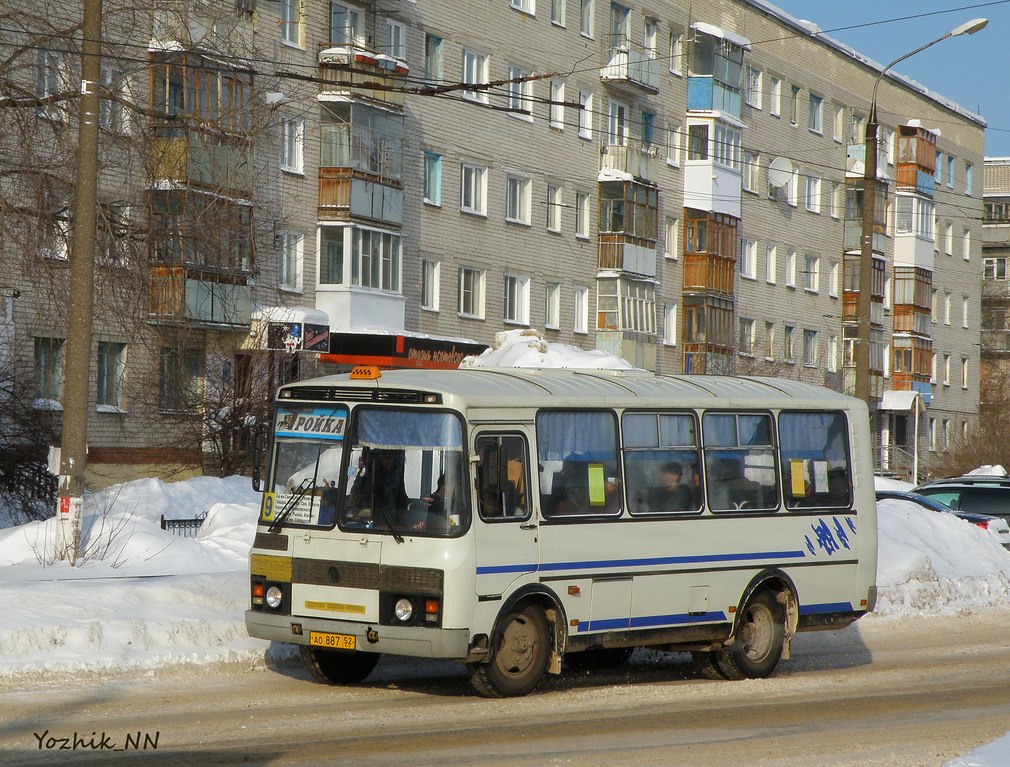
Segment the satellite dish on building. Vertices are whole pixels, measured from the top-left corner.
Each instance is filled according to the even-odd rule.
[[[773,160],[769,165],[768,174],[768,182],[770,186],[778,188],[785,186],[788,182],[793,172],[793,167],[791,162],[788,158],[778,157]]]

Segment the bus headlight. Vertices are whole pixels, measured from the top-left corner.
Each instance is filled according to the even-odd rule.
[[[266,605],[272,609],[277,609],[281,605],[283,597],[282,589],[276,585],[272,585],[266,590],[265,597]]]
[[[399,598],[395,604],[394,609],[394,616],[400,621],[405,623],[411,620],[414,612],[414,607],[412,602],[408,599],[404,598]]]

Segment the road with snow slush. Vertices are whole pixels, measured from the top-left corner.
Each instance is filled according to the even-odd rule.
[[[252,668],[236,666],[187,667],[114,674],[0,679],[0,761],[5,765],[175,764],[188,765],[414,765],[510,767],[514,765],[756,766],[795,767],[851,765],[901,767],[936,766],[1002,736],[1010,727],[1010,612],[1003,610],[982,615],[884,620],[872,617],[844,631],[802,635],[794,642],[793,657],[766,680],[718,683],[695,674],[686,655],[639,651],[623,669],[590,675],[567,671],[525,699],[485,700],[474,695],[459,664],[384,658],[367,682],[354,687],[329,687],[310,682],[297,664]]]

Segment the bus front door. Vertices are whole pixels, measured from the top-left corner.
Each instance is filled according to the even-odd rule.
[[[477,505],[476,536],[476,591],[479,598],[499,597],[507,593],[511,584],[525,574],[536,572],[539,564],[538,526],[531,501],[527,435],[520,432],[495,432],[483,431],[475,437],[475,451],[477,458],[475,481]]]

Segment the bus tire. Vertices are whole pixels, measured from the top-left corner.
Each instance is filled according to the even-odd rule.
[[[597,648],[564,655],[564,661],[571,669],[578,670],[603,669],[617,669],[624,665],[630,658],[634,651],[634,647],[619,647],[615,648]]]
[[[306,669],[315,680],[327,684],[349,684],[361,682],[371,673],[379,659],[380,654],[357,651],[330,650],[302,645],[299,649],[300,657]]]
[[[489,660],[484,663],[472,663],[467,665],[471,684],[478,693],[485,697],[513,697],[526,695],[536,689],[545,676],[551,656],[551,637],[547,620],[542,609],[534,604],[518,604],[506,614],[496,635]]]
[[[691,654],[693,666],[697,673],[706,678],[719,681],[725,681],[727,678],[720,669],[717,661],[718,651],[693,651]]]
[[[727,679],[738,680],[749,678],[765,678],[773,672],[783,652],[785,629],[785,610],[773,592],[765,589],[756,592],[749,598],[739,619],[733,639],[719,650],[713,652],[713,659],[718,669]]]

